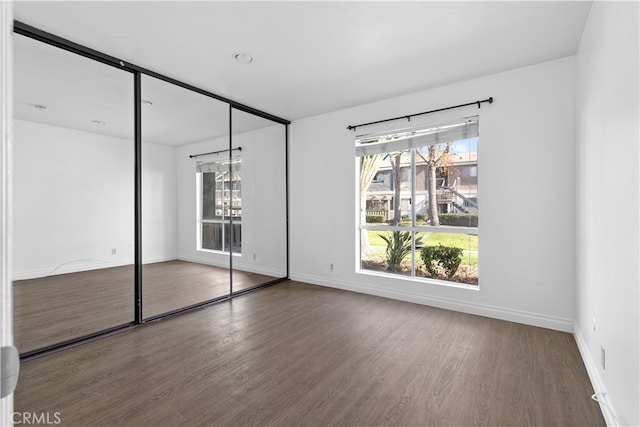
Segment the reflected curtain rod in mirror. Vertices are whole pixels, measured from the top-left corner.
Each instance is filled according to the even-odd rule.
[[[201,156],[217,154],[230,151],[234,151],[236,150],[241,151],[242,149],[242,147],[238,147],[230,150],[228,149],[220,150],[211,152],[189,155],[189,158],[195,158]]]

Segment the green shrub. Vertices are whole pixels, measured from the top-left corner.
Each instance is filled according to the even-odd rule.
[[[416,219],[417,221],[421,221],[426,222],[428,219],[428,214],[416,214]]]
[[[408,231],[393,231],[388,233],[385,235],[378,235],[387,243],[386,256],[388,269],[392,271],[400,271],[400,266],[405,257],[411,253],[412,249],[412,232]],[[415,245],[416,249],[422,248],[422,236],[415,239]]]
[[[478,227],[478,213],[456,214],[450,213],[448,214],[439,214],[439,219],[440,225],[462,226],[473,227]]]
[[[410,216],[408,215],[401,215],[401,221],[411,221]]]
[[[383,215],[366,215],[366,223],[384,223],[385,221],[385,219]]]
[[[437,246],[426,246],[422,248],[420,255],[426,270],[433,277],[437,277],[438,273],[436,268],[438,265],[442,267],[447,277],[450,278],[455,274],[460,264],[463,250],[461,248],[444,246],[440,244]]]

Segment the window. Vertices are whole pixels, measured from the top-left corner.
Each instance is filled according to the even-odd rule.
[[[358,231],[361,235],[359,272],[374,271],[438,283],[454,282],[469,285],[478,285],[478,216],[478,155],[479,131],[478,116],[426,127],[356,136],[356,159],[360,171],[359,218]],[[388,185],[379,185],[382,180]]]
[[[385,181],[385,172],[383,171],[379,171],[375,176],[372,182],[373,183],[384,183]]]
[[[462,176],[465,177],[477,177],[477,166],[464,166],[462,169]]]
[[[223,252],[241,253],[241,224],[242,210],[241,187],[241,161],[238,157],[229,162],[229,159],[218,161],[207,161],[198,164],[198,177],[200,181],[199,189],[200,205],[198,223],[199,234],[198,245],[198,250],[210,250]]]

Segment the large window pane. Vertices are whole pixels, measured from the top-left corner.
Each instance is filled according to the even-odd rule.
[[[412,150],[403,150],[395,152],[387,152],[366,156],[361,159],[361,171],[360,175],[361,191],[361,203],[365,208],[363,222],[373,224],[387,223],[394,225],[398,225],[410,223],[413,209],[412,202]]]
[[[219,223],[202,223],[202,232],[201,239],[202,241],[201,245],[203,249],[206,249],[220,251],[224,250],[223,243],[223,224]]]
[[[460,250],[459,254],[453,253],[449,254],[445,261],[456,258],[460,261],[457,268],[453,271],[447,269],[443,264],[440,259],[430,258],[430,263],[431,269],[428,269],[423,259],[422,251],[420,251],[417,259],[416,270],[418,276],[435,279],[476,285],[478,282],[478,235],[455,233],[421,232],[415,234],[421,239],[422,247],[447,248],[455,248]]]
[[[230,252],[230,247],[232,252],[237,254],[241,253],[242,247],[242,223],[235,223],[231,224],[218,222],[207,223],[209,222],[202,222],[201,248],[216,251]]]
[[[417,149],[416,168],[417,172],[416,181],[416,192],[418,209],[416,220],[418,225],[433,226],[441,225],[465,227],[478,227],[478,167],[477,152],[478,138],[474,137],[447,143],[437,144]],[[431,205],[429,201],[431,194],[435,195],[435,206]]]
[[[216,212],[216,200],[220,198],[220,196],[216,180],[216,174],[212,172],[213,173],[202,173],[202,193],[201,191],[202,199],[202,219],[205,220],[222,219],[222,213],[219,208]],[[207,247],[203,243],[203,247]]]

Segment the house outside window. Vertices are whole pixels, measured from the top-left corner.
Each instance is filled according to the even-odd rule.
[[[356,136],[356,160],[360,172],[359,217],[360,249],[358,271],[362,273],[374,272],[438,283],[453,283],[478,286],[478,220],[479,216],[478,193],[478,158],[479,128],[478,117],[470,117],[436,125]]]
[[[207,250],[228,253],[240,254],[242,245],[241,230],[242,209],[241,186],[241,160],[237,158],[230,162],[228,159],[219,161],[210,161],[198,165],[199,193],[200,205],[198,220],[198,250]]]

